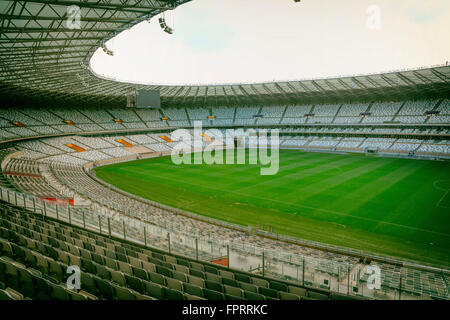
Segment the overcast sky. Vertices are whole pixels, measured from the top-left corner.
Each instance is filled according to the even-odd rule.
[[[91,61],[94,72],[121,80],[153,84],[194,84],[237,83],[305,79],[354,74],[379,72],[397,69],[421,67],[444,63],[450,59],[450,0],[303,0],[299,3],[289,0],[194,0],[165,15],[167,20],[175,30],[173,36],[163,32],[158,23],[158,17],[153,18],[150,23],[144,22],[122,33],[106,44],[115,53],[114,57],[107,56],[101,49],[97,51]]]

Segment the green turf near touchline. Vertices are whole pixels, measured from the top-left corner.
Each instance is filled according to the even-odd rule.
[[[450,162],[379,157],[362,157],[358,155],[305,152],[294,150],[280,150],[280,168],[278,174],[271,176],[260,176],[260,165],[238,164],[191,165],[187,164],[177,165],[172,163],[170,156],[109,165],[95,169],[98,177],[126,191],[151,200],[206,216],[242,225],[271,225],[276,233],[329,244],[347,247],[372,253],[398,257],[445,267],[449,267],[450,237]]]

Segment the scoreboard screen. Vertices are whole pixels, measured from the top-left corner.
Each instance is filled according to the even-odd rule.
[[[139,90],[137,94],[136,101],[136,107],[139,108],[160,108],[160,92],[156,90]]]

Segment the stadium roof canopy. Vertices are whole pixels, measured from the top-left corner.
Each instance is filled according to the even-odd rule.
[[[145,89],[160,90],[162,107],[177,106],[214,106],[239,105],[284,104],[361,100],[419,98],[425,97],[450,96],[450,66],[441,66],[423,69],[399,71],[381,74],[367,75],[359,75],[337,78],[252,84],[232,84],[218,85],[150,86],[119,82],[108,79],[102,79],[93,74],[88,66],[91,56],[104,42],[112,38],[123,30],[191,0],[85,0],[81,1],[65,0],[33,0],[29,1],[3,0],[0,3],[0,96],[2,105],[55,107],[82,106],[126,106],[126,96],[134,93],[136,89]],[[67,27],[68,9],[72,4],[81,8],[81,26],[78,30]]]

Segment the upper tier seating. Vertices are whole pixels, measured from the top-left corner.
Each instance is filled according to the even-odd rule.
[[[235,123],[238,124],[236,121],[240,119],[253,119],[255,115],[257,115],[260,108],[258,107],[250,107],[246,108],[237,108],[236,110]]]
[[[402,105],[404,103],[400,102],[374,102],[371,107],[370,112],[372,116],[381,116],[385,117],[390,116],[390,118],[396,114]]]
[[[360,113],[366,112],[369,106],[368,102],[365,104],[345,104],[341,106],[337,115],[338,117],[347,116],[359,116]]]
[[[160,121],[161,116],[162,116],[159,110],[158,109],[154,109],[138,108],[140,109],[135,109],[136,114],[144,121],[147,122]]]
[[[425,101],[407,101],[400,110],[399,115],[423,115],[426,111],[430,111],[434,108],[438,101],[434,100],[427,100]]]
[[[341,105],[315,105],[315,106],[312,112],[315,116],[324,117],[334,117],[336,114],[340,106]]]
[[[6,109],[0,116],[0,140],[5,140],[36,136],[73,133],[119,130],[176,127],[191,127],[194,121],[200,120],[205,127],[213,126],[252,125],[263,125],[340,124],[346,125],[357,124],[380,124],[389,122],[407,124],[449,124],[450,108],[449,99],[437,100],[391,102],[353,103],[349,104],[289,106],[235,107],[194,108],[144,109],[133,108],[95,109],[82,109],[78,110],[70,109]],[[425,115],[425,111],[436,111],[440,114],[430,116]],[[259,113],[263,115],[262,119],[253,119]],[[73,125],[68,125],[63,121],[74,121]],[[365,117],[361,117],[361,112],[369,112]],[[214,116],[215,120],[207,120],[210,115]],[[169,117],[168,121],[161,120],[162,117]],[[306,119],[305,114],[314,114]],[[14,125],[14,120],[22,124]],[[115,122],[115,118],[122,121]]]
[[[236,108],[224,107],[214,107],[212,110],[212,115],[216,117],[216,119],[229,119],[233,120]]]
[[[208,109],[200,108],[196,108],[192,109],[191,108],[187,109],[188,114],[191,121],[191,122],[194,120],[206,120],[209,115],[210,115],[210,111]]]
[[[187,116],[186,112],[184,108],[179,108],[181,109],[161,109],[161,110],[165,117],[167,117],[171,120],[178,120],[187,122],[188,119]]]

